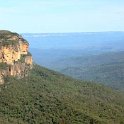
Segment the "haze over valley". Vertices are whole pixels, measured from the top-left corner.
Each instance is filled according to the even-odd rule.
[[[124,73],[123,69],[124,57],[124,32],[86,32],[82,33],[60,33],[38,34],[23,34],[24,37],[29,41],[31,46],[30,49],[34,57],[34,61],[39,64],[51,69],[55,70],[78,79],[85,80],[93,81],[107,85],[112,87],[116,89],[120,89],[123,90],[124,88]]]

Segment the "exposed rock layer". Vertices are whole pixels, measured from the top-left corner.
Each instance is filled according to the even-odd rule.
[[[8,31],[2,31],[4,30],[0,31],[0,84],[3,84],[4,82],[4,77],[10,76],[19,77],[17,78],[22,78],[28,75],[28,71],[32,68],[32,57],[30,53],[28,51],[29,45],[27,41],[23,38],[19,34],[10,32]]]

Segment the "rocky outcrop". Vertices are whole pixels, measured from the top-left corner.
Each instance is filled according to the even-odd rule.
[[[27,41],[23,38],[19,34],[10,32],[8,31],[0,31],[0,84],[3,84],[4,82],[4,77],[9,76],[13,76],[18,78],[22,78],[28,75],[28,71],[32,68],[32,57],[30,53],[28,51],[29,45]]]

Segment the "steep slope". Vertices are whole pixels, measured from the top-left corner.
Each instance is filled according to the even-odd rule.
[[[19,34],[4,30],[0,30],[0,84],[3,84],[4,82],[4,77],[9,76],[15,76],[19,78],[25,77],[27,74],[28,70],[32,68],[32,57],[30,53],[29,54],[28,49],[29,45],[28,42],[24,39]]]
[[[36,65],[34,67],[31,71],[28,77],[19,80],[13,77],[6,78],[6,83],[0,86],[0,124],[56,124],[124,124],[124,98],[123,94],[103,86],[90,83],[76,80],[55,72]]]

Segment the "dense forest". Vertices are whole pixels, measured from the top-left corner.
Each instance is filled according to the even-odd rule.
[[[11,77],[6,77],[6,83],[0,86],[0,124],[124,124],[124,98],[123,93],[116,91],[101,85],[90,83],[92,82],[79,81],[71,78],[50,70],[44,68],[34,64],[33,70],[29,74],[29,76],[19,80],[15,78]]]
[[[60,72],[73,77],[74,78],[82,80],[95,81],[93,82],[101,83],[105,85],[109,86],[115,89],[124,91],[124,51],[120,51],[122,52],[110,52],[102,54],[96,55],[83,56],[77,57],[73,57],[59,60],[52,65],[51,68],[55,70],[60,71]]]

